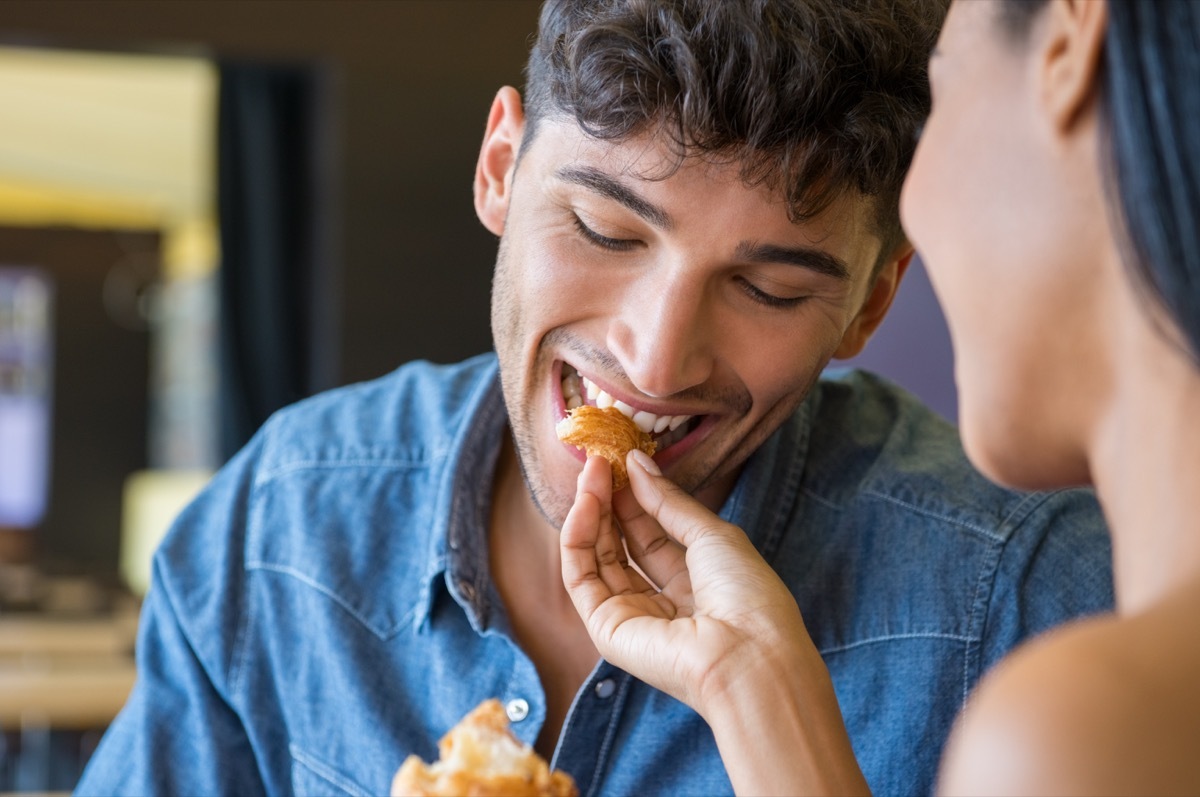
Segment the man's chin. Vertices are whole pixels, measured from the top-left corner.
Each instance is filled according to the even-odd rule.
[[[546,522],[554,528],[561,530],[567,515],[574,503],[574,492],[567,496],[547,487],[534,487],[527,480],[526,484],[534,506]]]
[[[574,479],[562,479],[560,484],[551,484],[544,476],[545,471],[540,467],[540,463],[534,463],[532,468],[528,466],[524,458],[518,452],[518,459],[524,485],[533,506],[545,521],[556,529],[561,529],[567,515],[573,505],[575,497]]]

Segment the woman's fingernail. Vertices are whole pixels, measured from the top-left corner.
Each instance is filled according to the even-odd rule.
[[[661,476],[662,474],[660,469],[652,458],[643,451],[638,449],[633,449],[632,455],[642,469],[648,473],[655,476]]]

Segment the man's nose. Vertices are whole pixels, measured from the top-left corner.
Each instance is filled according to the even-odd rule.
[[[667,397],[703,383],[713,374],[715,329],[714,307],[705,284],[680,273],[668,273],[657,279],[636,280],[624,297],[622,310],[609,329],[608,343],[610,350],[618,359],[636,389],[649,396]]]

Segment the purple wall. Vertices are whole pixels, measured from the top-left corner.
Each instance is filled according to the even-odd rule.
[[[884,375],[916,394],[935,410],[954,423],[957,419],[956,392],[953,375],[953,356],[948,330],[925,269],[918,259],[914,259],[904,278],[888,315],[861,355],[849,360],[831,362],[830,368],[849,366],[862,368]]]

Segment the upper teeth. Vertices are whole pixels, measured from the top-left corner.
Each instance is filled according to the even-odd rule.
[[[584,395],[587,401],[594,401],[596,406],[602,408],[614,407],[629,418],[645,433],[661,433],[668,430],[674,430],[694,416],[688,415],[659,415],[643,410],[638,410],[623,401],[616,399],[585,377],[572,370],[565,368],[562,383],[562,390],[567,409],[573,409],[585,402]]]

